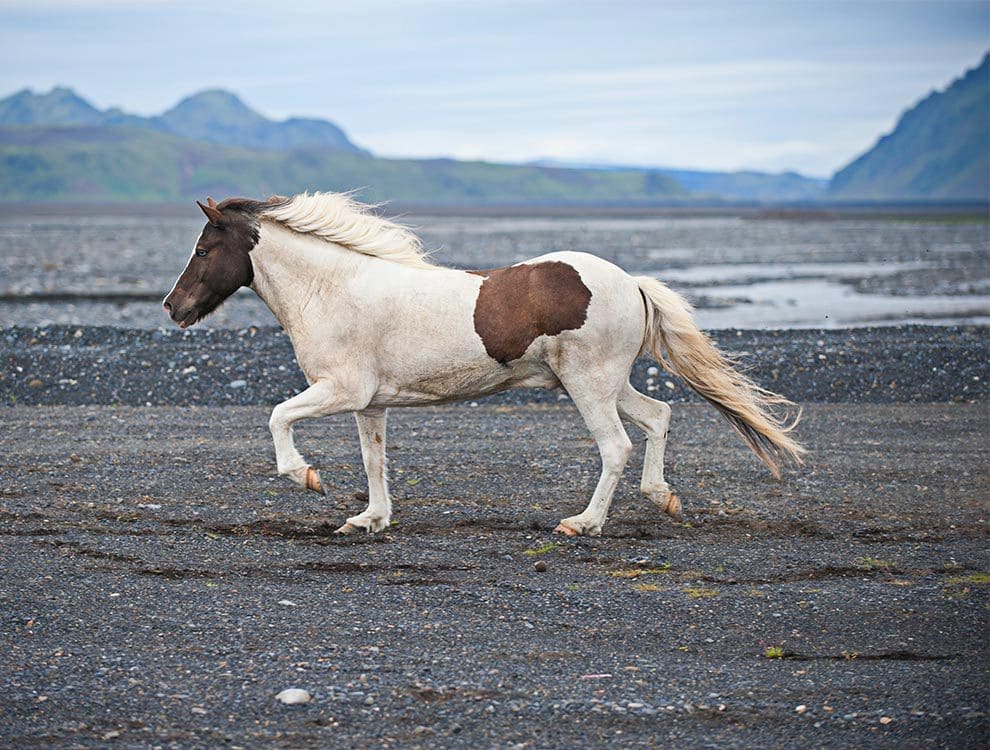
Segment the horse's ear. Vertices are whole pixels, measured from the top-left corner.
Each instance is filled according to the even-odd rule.
[[[211,197],[207,197],[207,205],[211,208],[216,208],[218,207],[218,203]]]
[[[208,198],[208,203],[212,203],[212,205],[204,205],[197,200],[196,202],[209,221],[209,223],[218,228],[222,228],[224,224],[224,218],[222,212],[217,208],[217,204]]]

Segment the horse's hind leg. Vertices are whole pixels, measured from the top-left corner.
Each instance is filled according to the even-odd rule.
[[[614,391],[610,396],[583,389],[573,382],[569,383],[561,379],[599,446],[602,463],[602,472],[590,502],[584,511],[578,515],[562,520],[555,530],[571,536],[581,534],[595,536],[600,535],[617,485],[632,449],[632,445],[617,412]]]
[[[363,460],[368,480],[369,494],[369,505],[365,511],[348,519],[336,533],[349,533],[361,529],[371,532],[381,531],[390,524],[391,502],[387,484],[385,440],[386,432],[386,411],[382,409],[369,409],[355,413],[360,439]]]
[[[664,454],[671,412],[669,405],[664,402],[652,399],[636,391],[631,385],[627,384],[620,394],[618,400],[618,408],[621,415],[638,426],[646,433],[647,441],[641,485],[641,491],[647,497],[661,510],[677,519],[681,517],[681,503],[677,496],[672,492],[664,479]]]

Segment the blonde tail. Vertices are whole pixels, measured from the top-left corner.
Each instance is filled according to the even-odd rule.
[[[667,370],[682,378],[691,388],[716,407],[775,476],[780,477],[780,463],[788,458],[801,464],[805,449],[787,434],[797,425],[800,413],[789,423],[772,413],[772,406],[795,406],[784,397],[762,388],[733,367],[732,363],[694,323],[691,306],[678,294],[659,281],[649,277],[635,277],[646,302],[647,322],[642,353],[652,350],[657,361]]]

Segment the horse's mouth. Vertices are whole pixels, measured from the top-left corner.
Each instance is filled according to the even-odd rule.
[[[179,327],[184,330],[198,321],[200,317],[195,310],[190,310],[182,319],[176,321]]]

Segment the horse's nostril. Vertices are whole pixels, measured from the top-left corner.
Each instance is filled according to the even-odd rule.
[[[172,304],[170,302],[166,301],[163,303],[163,307],[170,312],[171,312],[172,308]]]

